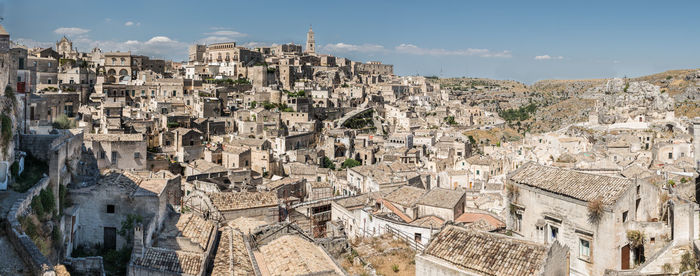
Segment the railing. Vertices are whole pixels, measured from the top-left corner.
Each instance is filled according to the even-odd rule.
[[[388,225],[387,224],[385,228],[386,232],[391,233],[394,237],[398,237],[406,242],[418,252],[422,252],[425,248],[422,243],[415,241],[414,237],[409,236],[411,235],[406,234],[403,232]]]

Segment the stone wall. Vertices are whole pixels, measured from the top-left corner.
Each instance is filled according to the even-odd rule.
[[[52,265],[46,256],[41,253],[30,237],[23,232],[20,224],[18,218],[26,213],[33,197],[37,196],[41,191],[48,186],[50,182],[48,177],[44,176],[39,182],[26,193],[24,198],[17,200],[10,210],[7,218],[9,222],[4,225],[9,239],[16,251],[23,259],[27,266],[31,268],[33,274],[38,275],[51,276],[56,275]]]
[[[74,258],[68,257],[64,260],[64,264],[71,267],[71,271],[87,275],[105,275],[103,263],[103,258],[100,256],[89,256],[91,257],[78,258]]]

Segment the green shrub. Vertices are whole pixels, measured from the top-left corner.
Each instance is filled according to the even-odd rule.
[[[59,206],[60,208],[59,213],[62,214],[64,209],[69,206],[66,196],[67,196],[67,190],[65,185],[59,185]]]
[[[47,188],[41,191],[39,195],[41,201],[44,209],[45,214],[53,215],[56,210],[56,203],[54,195],[52,190],[49,186]]]
[[[60,247],[62,244],[62,235],[58,226],[54,224],[52,231],[52,239],[54,247]]]
[[[13,177],[17,177],[19,173],[19,162],[15,161],[11,166],[10,169],[11,174]]]
[[[63,114],[61,114],[55,119],[54,120],[52,124],[55,129],[67,129],[74,128],[76,123],[72,121],[67,115]]]
[[[7,85],[4,92],[4,96],[10,99],[13,104],[16,105],[17,101],[14,90],[13,90],[12,86],[8,85]]]
[[[31,205],[30,205],[35,214],[40,218],[44,216],[44,208],[39,196],[35,196],[37,197],[32,198]]]
[[[354,159],[348,158],[342,164],[341,168],[345,169],[346,168],[350,168],[358,166],[362,165],[361,164],[361,162]]]
[[[126,275],[126,269],[128,265],[130,259],[132,248],[128,247],[124,247],[119,250],[110,250],[102,253],[104,268],[107,275]]]
[[[25,234],[26,234],[30,237],[33,237],[37,236],[37,225],[34,224],[31,218],[27,217],[20,217],[19,220]]]
[[[12,131],[13,131],[12,121],[10,117],[4,114],[0,114],[0,120],[2,124],[1,135],[3,144],[7,146],[13,135]]]
[[[322,165],[321,163],[322,168],[328,168],[332,170],[335,170],[335,166],[334,164],[328,157],[324,156],[322,159]]]
[[[125,238],[127,241],[127,243],[130,243],[133,237],[133,228],[138,224],[142,223],[143,219],[144,218],[137,214],[128,214],[126,219],[121,223],[121,227],[118,231],[118,234]]]
[[[529,119],[531,115],[535,113],[538,107],[533,103],[526,105],[516,109],[509,109],[499,112],[499,116],[510,123],[512,121],[523,121]]]
[[[399,266],[397,264],[393,264],[391,268],[393,269],[391,270],[395,273],[398,273],[399,271]]]
[[[36,158],[29,154],[25,159],[24,172],[19,176],[15,179],[15,183],[10,187],[17,192],[21,193],[25,192],[33,186],[40,180],[44,173],[48,172],[48,165],[44,162]]]

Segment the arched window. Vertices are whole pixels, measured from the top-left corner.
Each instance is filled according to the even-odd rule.
[[[126,59],[122,58],[119,60],[121,61],[121,65],[124,65],[125,61],[125,60]]]
[[[112,58],[112,65],[115,65],[116,63],[116,58]]]
[[[122,76],[126,76],[128,75],[128,71],[126,69],[122,69],[119,71],[119,75]]]

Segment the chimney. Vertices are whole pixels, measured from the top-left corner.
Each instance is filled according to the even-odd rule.
[[[141,224],[137,224],[134,228],[134,243],[132,253],[132,259],[135,257],[143,257],[144,251],[145,251],[144,247],[143,236],[143,225]]]

